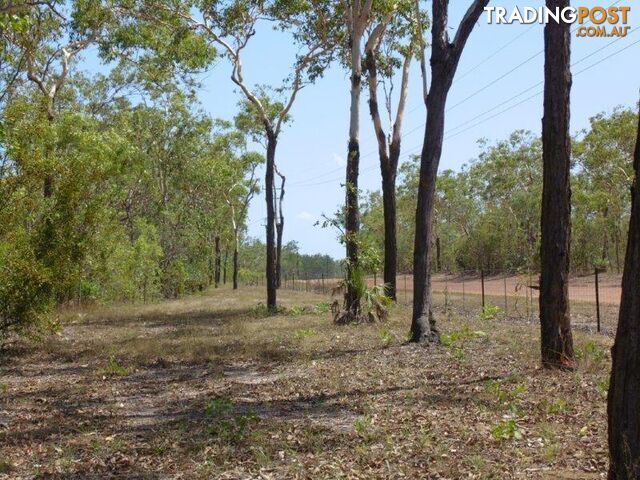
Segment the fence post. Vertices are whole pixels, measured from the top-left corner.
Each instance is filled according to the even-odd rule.
[[[597,332],[600,333],[601,331],[601,318],[600,313],[599,290],[599,271],[597,267],[595,269],[595,283],[596,303],[597,325]]]
[[[484,271],[485,270],[481,269],[481,290],[482,304],[482,308],[484,312],[485,306],[485,292],[484,275]]]
[[[325,294],[325,280],[324,273],[322,273],[322,293]]]
[[[505,272],[503,280],[504,282],[504,303],[505,307],[504,308],[505,314],[505,318],[507,317],[508,313],[508,308],[507,289],[507,275]]]
[[[309,286],[308,274],[305,274],[305,292],[308,292],[308,284]]]

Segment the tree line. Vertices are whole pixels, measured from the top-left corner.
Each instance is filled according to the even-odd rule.
[[[481,153],[458,171],[446,170],[439,172],[436,188],[432,269],[437,272],[472,272],[501,273],[538,272],[540,243],[540,203],[542,188],[542,140],[530,132],[518,130],[505,139],[492,143],[480,140]],[[595,268],[615,273],[622,273],[631,203],[627,195],[633,176],[632,160],[636,132],[637,112],[631,108],[618,108],[608,114],[599,114],[590,119],[590,127],[572,139],[571,179],[572,193],[571,271],[576,274],[592,273]],[[418,182],[418,158],[414,157],[400,167],[397,191],[397,245],[398,269],[404,273],[411,273],[416,200],[415,195]],[[362,194],[362,235],[381,255],[384,250],[385,229],[383,199],[379,191]]]

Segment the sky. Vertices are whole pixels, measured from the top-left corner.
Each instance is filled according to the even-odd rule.
[[[457,170],[479,155],[478,139],[485,138],[493,142],[506,138],[515,129],[524,129],[539,134],[541,130],[543,63],[543,25],[489,25],[484,14],[473,31],[462,56],[448,99],[444,144],[440,168]],[[349,80],[347,71],[339,65],[332,65],[317,83],[302,90],[291,112],[292,122],[281,134],[276,155],[277,168],[288,178],[284,206],[285,221],[284,242],[295,240],[303,253],[326,253],[340,259],[345,255],[335,231],[314,225],[321,215],[334,213],[344,201],[344,180],[349,118]],[[639,99],[640,65],[640,9],[634,2],[603,0],[580,2],[586,6],[633,5],[628,21],[632,29],[626,38],[572,38],[571,132],[575,134],[588,127],[589,118],[600,112],[609,112],[617,106],[633,107]],[[289,73],[295,53],[290,41],[283,33],[264,28],[256,33],[246,49],[243,60],[245,81],[249,84],[278,84]],[[213,117],[231,119],[237,112],[237,102],[243,97],[230,80],[231,67],[228,61],[222,60],[201,78],[203,86],[199,93],[203,109]],[[412,70],[403,133],[401,162],[421,150],[426,112],[422,100],[419,68],[416,63]],[[360,187],[363,191],[380,189],[380,175],[376,144],[366,102],[368,97],[365,88],[362,95],[360,130],[361,152]],[[250,236],[263,238],[266,212],[264,194],[254,199],[250,209],[248,231]],[[449,21],[451,38],[470,0],[456,0],[451,3]],[[490,5],[507,7],[544,4],[540,1],[531,3],[504,1]]]

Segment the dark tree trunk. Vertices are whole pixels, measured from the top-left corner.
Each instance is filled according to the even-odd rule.
[[[635,179],[631,190],[632,204],[622,285],[622,293],[617,332],[612,352],[612,367],[608,397],[608,426],[610,459],[609,480],[634,480],[640,478],[640,289],[640,194],[637,183],[640,172],[640,118],[634,160]]]
[[[384,233],[384,282],[386,295],[394,301],[397,301],[397,287],[396,283],[397,269],[397,226],[396,203],[396,185],[397,171],[401,149],[401,132],[407,93],[410,61],[412,57],[412,51],[406,52],[403,65],[400,95],[396,117],[392,130],[392,137],[388,145],[380,116],[377,95],[378,84],[377,79],[378,70],[376,55],[379,39],[374,32],[367,43],[365,62],[368,76],[369,94],[369,109],[377,139],[382,182]]]
[[[357,293],[357,288],[351,280],[354,278],[353,274],[359,267],[358,247],[357,240],[360,225],[358,195],[359,157],[359,143],[357,139],[353,139],[349,141],[348,150],[348,156],[346,172],[346,203],[345,219],[347,270],[347,277],[348,281],[345,296],[345,310],[350,319],[356,319],[360,314],[361,310],[360,299]]]
[[[265,182],[265,191],[267,211],[266,232],[266,273],[267,295],[267,307],[271,312],[276,309],[277,296],[276,287],[276,262],[275,239],[275,210],[274,187],[275,159],[275,155],[277,139],[273,133],[269,132],[267,135],[267,152]]]
[[[541,350],[542,364],[546,367],[559,367],[569,365],[573,358],[573,345],[569,313],[568,292],[571,218],[570,192],[570,94],[571,84],[570,61],[570,23],[550,21],[545,27],[544,35],[545,45],[545,58],[544,115],[542,122],[543,160],[543,183],[541,225],[541,244],[540,257],[541,267],[539,304],[541,332]],[[569,0],[547,0],[546,4],[550,8],[569,6]]]
[[[214,285],[216,289],[219,286],[221,274],[221,262],[220,241],[220,237],[216,235],[214,239]]]
[[[226,246],[225,248],[224,260],[223,265],[223,278],[222,282],[225,286],[226,285],[227,277],[228,254],[228,249]]]
[[[426,100],[427,115],[424,141],[421,157],[416,216],[416,226],[414,244],[414,293],[411,332],[411,340],[415,342],[438,342],[439,338],[431,308],[431,274],[430,270],[434,204],[436,182],[444,135],[446,101],[462,52],[470,34],[489,0],[474,0],[463,17],[452,42],[448,39],[448,0],[432,0],[432,38],[431,73],[432,81]]]
[[[281,288],[281,264],[282,246],[284,225],[283,206],[283,201],[285,193],[285,187],[286,177],[279,172],[276,167],[275,172],[281,179],[280,193],[278,203],[278,209],[276,225],[276,284],[277,288]]]
[[[233,290],[237,290],[238,288],[238,250],[237,243],[234,248],[233,257]]]
[[[438,342],[439,336],[431,310],[431,245],[435,191],[437,172],[441,154],[443,141],[446,98],[446,92],[435,91],[435,77],[427,101],[427,119],[424,144],[421,156],[421,162],[417,204],[416,223],[416,229],[414,243],[414,289],[413,312],[411,331],[411,339],[415,342]]]
[[[400,153],[399,145],[392,144],[390,148],[390,153],[389,164],[383,165],[381,160],[382,183],[384,226],[384,282],[386,286],[386,295],[394,301],[397,299],[396,286],[397,264],[397,227],[396,204],[396,168]]]

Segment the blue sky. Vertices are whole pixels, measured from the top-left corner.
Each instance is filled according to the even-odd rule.
[[[542,85],[498,107],[502,103],[543,80],[543,27],[539,25],[488,25],[484,14],[472,34],[463,55],[449,97],[446,130],[441,169],[457,169],[478,155],[477,140],[483,137],[493,141],[507,137],[514,129],[525,129],[540,133],[542,113],[542,95],[529,98],[542,89]],[[349,82],[346,70],[334,64],[316,84],[303,90],[292,110],[293,122],[282,132],[276,157],[279,168],[287,177],[285,204],[285,241],[296,240],[304,253],[327,253],[337,258],[345,255],[333,231],[313,226],[321,214],[334,212],[343,201],[344,160],[347,148],[349,105]],[[575,63],[571,107],[571,131],[575,133],[588,126],[589,117],[620,105],[633,106],[638,101],[640,82],[640,42],[635,30],[640,26],[640,8],[634,5],[629,17],[630,35],[606,47],[616,39],[572,37],[572,62]],[[276,84],[287,74],[295,53],[288,39],[281,33],[262,28],[251,41],[244,55],[244,76],[249,84]],[[203,88],[199,95],[204,109],[214,117],[231,119],[235,115],[241,94],[229,80],[230,64],[223,59],[202,78]],[[424,131],[425,111],[422,101],[418,66],[414,65],[404,126],[401,161],[421,148]],[[380,177],[373,130],[366,103],[367,95],[363,90],[361,113],[361,189],[367,190],[379,189]],[[264,237],[265,197],[261,195],[254,200],[250,210],[249,235]],[[470,0],[451,1],[450,23],[452,35]],[[506,1],[492,4],[508,7],[543,4]],[[586,1],[581,5],[610,5],[614,0]],[[497,53],[504,45],[512,41],[510,45]],[[626,47],[625,51],[605,59]],[[477,116],[495,107],[490,113]]]

